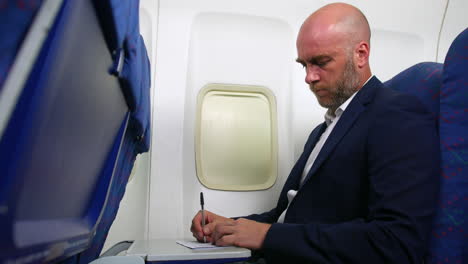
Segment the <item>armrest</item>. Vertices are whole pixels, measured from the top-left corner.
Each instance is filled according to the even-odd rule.
[[[134,241],[130,240],[126,241],[122,241],[117,243],[100,255],[100,259],[101,258],[112,256],[116,256],[121,252],[127,250],[132,245]]]
[[[109,256],[105,257],[101,257],[89,263],[90,264],[145,264],[145,262],[142,257],[134,256]]]

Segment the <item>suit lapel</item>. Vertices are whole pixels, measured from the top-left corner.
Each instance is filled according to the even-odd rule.
[[[365,109],[367,104],[371,101],[376,89],[381,83],[376,77],[372,77],[367,84],[363,87],[361,89],[355,97],[350,103],[346,109],[326,141],[309,172],[308,173],[306,178],[303,183],[304,184],[311,178],[322,164],[329,156],[333,150],[347,132],[352,126],[359,116]]]
[[[325,122],[324,122],[318,126],[312,131],[306,144],[304,150],[297,163],[293,168],[293,172],[290,174],[294,175],[292,179],[291,180],[291,188],[287,188],[290,189],[298,190],[301,176],[309,156],[318,141],[325,130],[327,126]]]

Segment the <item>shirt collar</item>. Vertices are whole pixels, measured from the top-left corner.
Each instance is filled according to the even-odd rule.
[[[325,121],[328,127],[336,118],[340,117],[355,96],[359,91],[360,89],[354,93],[341,105],[335,110],[335,116],[331,115],[328,109],[326,112],[325,115]],[[362,87],[366,85],[367,83],[374,75],[371,75],[367,80]]]

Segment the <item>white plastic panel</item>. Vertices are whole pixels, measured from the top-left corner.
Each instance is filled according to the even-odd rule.
[[[459,34],[468,27],[468,1],[464,0],[450,0],[449,3],[444,23],[442,30],[438,56],[438,62],[443,63],[446,55],[451,44],[458,34]]]
[[[254,86],[245,86],[221,84],[210,84],[201,89],[198,99],[196,133],[196,153],[197,177],[206,188],[229,191],[251,191],[269,189],[274,183],[277,176],[277,147],[276,104],[273,94],[266,87]]]
[[[403,33],[376,29],[372,31],[371,44],[371,49],[370,64],[373,70],[373,73],[382,81],[388,80],[403,70],[417,63],[424,61],[424,51],[423,47],[425,46],[424,40],[416,34]]]

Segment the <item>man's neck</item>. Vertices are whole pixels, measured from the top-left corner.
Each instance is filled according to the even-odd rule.
[[[368,71],[367,71],[362,75],[361,80],[359,84],[359,89],[357,90],[359,90],[370,80],[373,75],[369,69]]]

